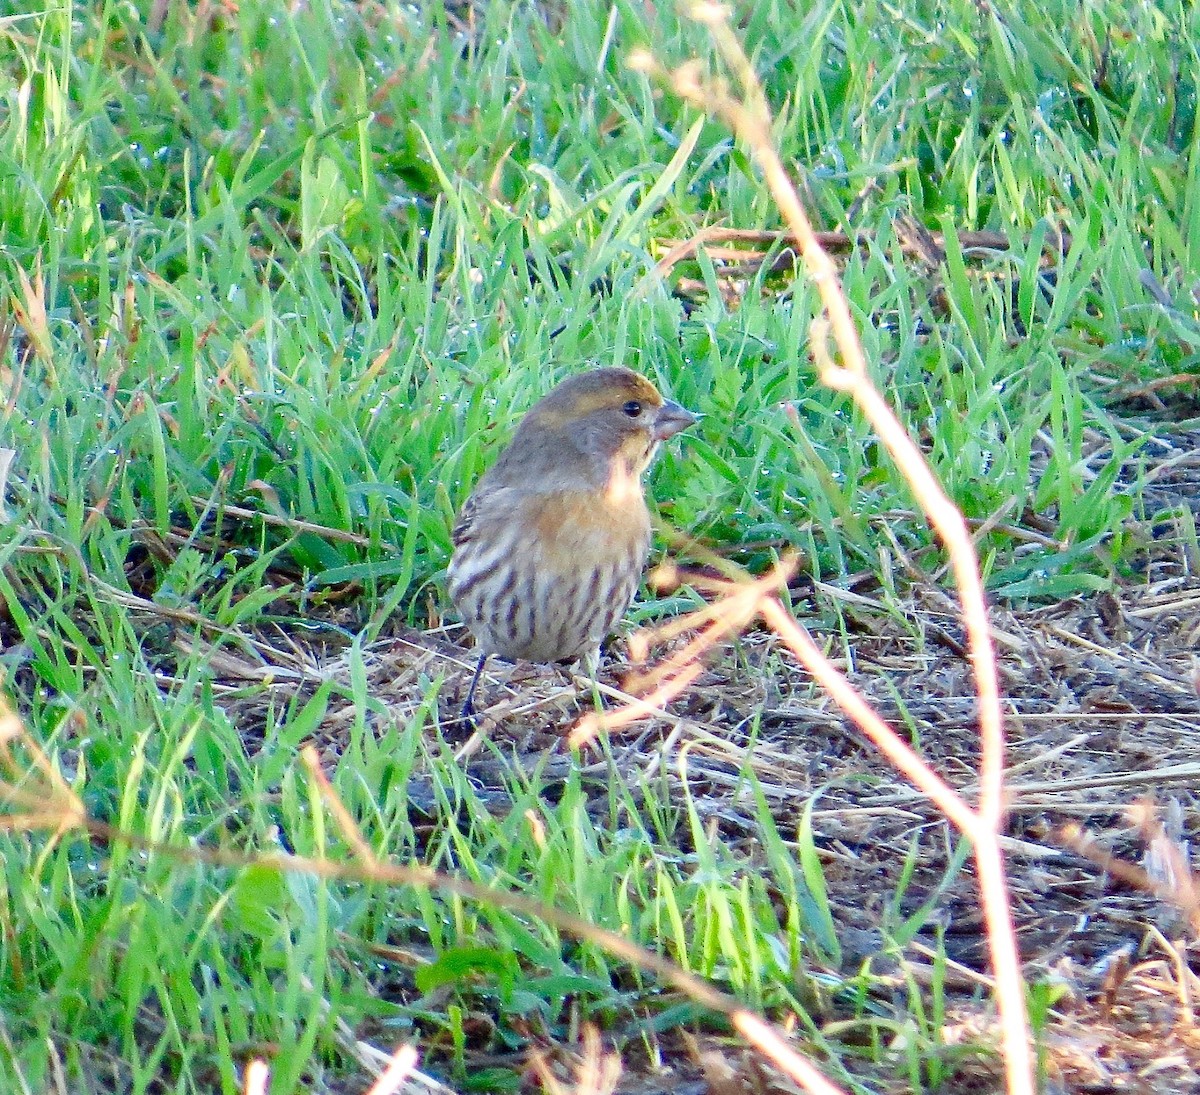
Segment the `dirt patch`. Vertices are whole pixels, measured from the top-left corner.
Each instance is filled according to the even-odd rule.
[[[1007,719],[1008,869],[1022,959],[1044,1015],[1041,1040],[1051,1090],[1067,1093],[1200,1091],[1200,1027],[1196,1022],[1200,945],[1186,914],[1160,895],[1182,863],[1196,869],[1192,849],[1200,823],[1200,580],[1192,514],[1200,494],[1199,432],[1156,440],[1163,462],[1148,476],[1160,537],[1139,560],[1140,572],[1097,595],[1026,610],[994,605],[991,616]],[[812,801],[812,822],[843,952],[834,980],[869,966],[879,1008],[904,1012],[907,986],[945,982],[946,1007],[940,1033],[950,1063],[942,1091],[993,1091],[999,1086],[986,948],[969,855],[950,872],[957,835],[923,797],[896,775],[770,633],[755,629],[710,655],[700,680],[665,711],[611,736],[613,762],[570,752],[565,735],[592,702],[590,682],[559,668],[490,662],[476,699],[479,728],[459,722],[458,711],[476,660],[452,627],[427,632],[400,629],[362,653],[367,692],[393,725],[427,716],[460,756],[483,805],[505,812],[512,768],[538,773],[550,786],[577,766],[603,814],[612,762],[632,786],[657,781],[679,791],[681,779],[709,828],[751,864],[762,861],[756,808],[745,773],[751,769],[784,840],[794,839],[802,808]],[[973,798],[978,760],[975,695],[955,601],[941,588],[916,578],[900,599],[867,578],[843,587],[808,582],[792,590],[797,616],[880,712],[968,799]],[[252,751],[274,711],[314,692],[322,681],[352,679],[345,642],[298,634],[260,636],[240,657],[227,646],[208,655],[215,699],[234,719]],[[706,1043],[673,1040],[669,1076],[626,1058],[621,1091],[790,1090],[755,1058],[724,1039]],[[332,766],[357,712],[348,689],[335,691],[315,739]],[[1099,850],[1145,872],[1161,892],[1129,881],[1063,835],[1072,824]],[[599,680],[608,704],[620,704],[628,667],[619,654],[606,660]],[[435,790],[415,779],[408,788],[410,810],[437,816]],[[887,945],[897,920],[921,912],[920,929],[902,950]],[[842,1038],[846,1014],[835,998],[817,1008],[816,1017]],[[864,1064],[861,1076],[882,1091],[910,1090],[907,1079],[875,1074]],[[570,1075],[573,1049],[553,1045],[546,1050]],[[432,681],[444,680],[434,710],[428,710]],[[503,759],[481,745],[485,737],[503,743]]]
[[[1133,864],[1154,866],[1129,807],[1151,801],[1176,848],[1186,857],[1200,820],[1200,713],[1194,653],[1200,632],[1200,582],[1184,562],[1159,560],[1144,578],[1097,596],[1024,611],[994,607],[992,617],[1006,700],[1010,815],[1007,850],[1012,895],[1026,972],[1052,999],[1043,1037],[1049,1074],[1062,1092],[1200,1090],[1200,1043],[1194,1012],[1200,953],[1180,909],[1110,874],[1063,842],[1062,827],[1075,822],[1102,848]],[[744,772],[751,767],[785,838],[795,833],[800,810],[815,795],[813,822],[843,948],[843,974],[869,962],[882,983],[932,980],[938,954],[945,954],[948,1007],[943,1034],[948,1043],[994,1045],[986,952],[969,856],[955,875],[946,876],[955,834],[922,797],[894,774],[772,636],[760,630],[713,654],[701,680],[662,717],[644,721],[614,737],[616,761],[628,779],[679,781],[683,755],[692,799],[718,833],[752,862],[761,854]],[[852,680],[933,765],[971,798],[978,752],[974,694],[953,604],[941,590],[926,587],[898,605],[854,593],[855,633],[812,630],[836,652]],[[504,742],[506,763],[539,770],[551,781],[581,763],[603,798],[605,764],[572,758],[563,738],[591,698],[582,681],[559,669],[493,662],[477,696],[484,733]],[[455,722],[474,659],[445,632],[405,632],[377,644],[365,657],[370,692],[399,722],[415,717],[433,678],[446,676],[438,711],[443,735],[458,747],[481,798],[506,808],[504,774],[471,727]],[[252,706],[350,672],[335,651],[299,656],[293,644],[289,664],[270,666],[274,682],[237,706],[236,718],[249,732],[258,721]],[[903,954],[885,954],[885,916],[910,915],[932,897],[935,908]],[[956,1067],[954,1091],[990,1090],[996,1062],[968,1054]],[[334,762],[353,708],[333,703],[318,736]],[[806,609],[816,621],[844,614],[840,591],[812,589]],[[268,669],[224,664],[231,689]],[[673,1073],[701,1084],[703,1050]],[[897,905],[891,909],[907,858],[916,865]],[[610,660],[600,680],[614,687],[624,666]],[[421,788],[412,787],[412,806],[420,809]]]

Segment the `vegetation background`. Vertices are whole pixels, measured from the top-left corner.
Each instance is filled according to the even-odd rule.
[[[987,996],[971,985],[951,998],[938,939],[930,978],[906,978],[848,948],[805,795],[765,795],[749,748],[725,788],[693,795],[655,739],[575,765],[560,747],[487,744],[485,777],[455,758],[461,742],[446,720],[465,673],[441,624],[451,515],[531,402],[571,370],[614,362],[643,371],[705,421],[659,460],[652,487],[664,523],[757,572],[788,548],[802,552],[808,624],[852,664],[857,646],[885,626],[918,635],[906,592],[941,560],[903,485],[846,399],[817,385],[805,346],[816,293],[745,238],[690,254],[659,277],[654,263],[705,226],[773,230],[780,222],[744,148],[625,64],[640,46],[671,67],[695,55],[716,70],[705,34],[667,3],[439,3],[125,0],[0,3],[0,678],[11,705],[92,816],[146,841],[346,859],[352,854],[296,757],[315,735],[337,791],[376,853],[527,893],[646,944],[786,1024],[849,1090],[949,1090],[988,1057],[988,1035],[947,1037],[949,1006],[983,1017]],[[1195,459],[1200,234],[1199,15],[1190,3],[766,0],[737,6],[738,24],[776,115],[775,137],[821,228],[849,234],[843,277],[877,380],[978,532],[990,595],[1013,612],[1145,587],[1165,558],[1187,582],[1198,561],[1193,484],[1166,489]],[[0,1087],[10,1091],[237,1092],[245,1059],[267,1056],[277,1091],[360,1091],[368,1081],[362,1044],[416,1043],[428,1068],[456,1090],[517,1089],[532,1046],[570,1056],[583,1023],[595,1023],[645,1090],[682,1090],[702,1069],[681,1030],[724,1046],[721,1023],[645,974],[535,921],[440,893],[222,868],[13,819],[0,836]],[[841,899],[888,909],[871,953],[895,952],[936,919],[937,897],[901,912],[904,877]],[[754,660],[752,635],[723,664],[762,690],[760,701],[708,716],[737,735],[764,735],[779,659]],[[1044,1046],[1062,986],[1030,985]],[[634,613],[652,620],[698,603],[686,588]],[[8,780],[37,787],[27,750],[3,755]],[[954,876],[963,858],[945,844],[937,869]],[[985,229],[1010,246],[964,246]]]

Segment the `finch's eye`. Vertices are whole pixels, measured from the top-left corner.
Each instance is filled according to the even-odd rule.
[[[642,404],[634,399],[625,403],[622,408],[623,413],[632,418],[638,417],[642,412]]]

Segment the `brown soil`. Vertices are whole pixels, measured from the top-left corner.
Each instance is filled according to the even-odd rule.
[[[1143,577],[1096,596],[1021,611],[995,606],[992,617],[1007,712],[1008,870],[1026,977],[1055,990],[1042,1041],[1050,1090],[1067,1093],[1200,1091],[1196,917],[1177,872],[1191,860],[1200,785],[1200,702],[1195,652],[1200,634],[1200,579],[1179,543],[1148,563]],[[710,655],[702,678],[663,714],[615,733],[612,752],[627,781],[665,775],[677,787],[684,755],[690,793],[716,833],[754,862],[759,855],[754,807],[738,774],[752,767],[785,839],[794,835],[801,807],[815,796],[813,821],[843,950],[842,974],[870,964],[883,1000],[893,991],[898,1015],[906,1008],[906,987],[944,976],[948,998],[942,1040],[985,1049],[957,1059],[945,1091],[994,1091],[1000,1086],[987,957],[970,857],[958,873],[946,874],[956,835],[924,798],[896,775],[808,678],[774,635],[759,630]],[[974,690],[954,603],[939,587],[910,588],[905,600],[812,585],[802,615],[858,687],[949,781],[971,798],[978,756]],[[481,797],[504,809],[504,784],[495,751],[480,748],[484,736],[504,742],[505,766],[540,767],[547,780],[578,763],[602,776],[608,762],[572,757],[563,740],[590,695],[564,670],[492,663],[481,684],[479,732],[454,721],[474,660],[450,632],[412,633],[381,641],[367,656],[370,692],[403,721],[418,710],[432,678],[447,676],[440,700],[441,733],[457,747]],[[788,1084],[728,1037],[703,1045],[674,1037],[675,1063],[665,1075],[626,1059],[620,1091],[787,1091]],[[231,684],[269,668],[276,678],[255,704],[348,666],[292,647],[285,664],[227,669]],[[898,951],[883,944],[907,857],[917,863],[897,909],[909,916],[933,895],[933,910],[910,945]],[[328,761],[335,762],[351,710],[332,705],[320,735]],[[906,1091],[906,1080],[864,1068],[861,1078],[877,1090]],[[573,1048],[559,1045],[551,1055],[554,1071],[571,1076]],[[606,690],[620,677],[622,665],[610,661],[600,676]],[[832,1005],[823,1015],[831,1030],[846,1018]],[[1104,854],[1133,866],[1121,877]],[[257,721],[245,707],[237,713],[243,726]]]

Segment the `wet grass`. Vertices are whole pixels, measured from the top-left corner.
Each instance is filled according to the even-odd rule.
[[[808,284],[761,271],[735,279],[704,254],[676,268],[695,289],[648,277],[665,246],[707,224],[774,229],[779,220],[743,149],[624,65],[640,44],[669,64],[711,54],[700,32],[662,5],[652,26],[635,4],[406,6],[371,3],[165,5],[137,2],[0,8],[0,447],[11,450],[0,530],[0,669],[9,698],[95,816],[150,841],[347,856],[295,756],[335,690],[357,711],[329,757],[334,783],[375,851],[528,892],[649,945],[799,1030],[836,1059],[819,1001],[839,960],[814,848],[792,829],[783,843],[764,803],[742,807],[755,840],[726,845],[693,802],[613,762],[602,812],[578,771],[560,778],[512,765],[498,800],[480,797],[435,718],[444,673],[430,670],[423,705],[398,717],[353,668],[374,638],[439,621],[452,515],[524,410],[558,378],[583,366],[618,363],[644,371],[705,420],[658,462],[652,484],[663,521],[757,569],[791,548],[822,581],[904,580],[900,559],[934,571],[941,557],[899,479],[845,398],[817,386],[805,345],[817,298]],[[1140,492],[1145,441],[1195,414],[1194,387],[1154,383],[1196,371],[1200,167],[1195,13],[1188,5],[1013,4],[1003,11],[957,0],[892,9],[769,1],[749,8],[743,29],[777,115],[776,137],[824,226],[863,233],[844,274],[873,370],[960,507],[985,528],[979,546],[994,597],[1015,601],[1087,594],[1135,571],[1149,538],[1195,533]],[[125,847],[11,832],[3,836],[4,1086],[44,1089],[56,1054],[75,1091],[236,1091],[246,1056],[270,1055],[277,1090],[336,1090],[363,1071],[334,1020],[386,1046],[410,1038],[457,1088],[515,1088],[528,1044],[571,1040],[581,1020],[599,1022],[642,1068],[698,1010],[595,949],[537,924],[446,897],[202,867]],[[232,685],[222,651],[244,663],[290,642],[350,644],[349,676],[286,702],[250,676]],[[940,235],[946,260],[931,266],[904,250],[903,216]],[[980,228],[1006,233],[1010,249],[966,254],[956,236]],[[937,1041],[937,1001],[913,990],[912,1028]],[[922,1067],[907,1041],[912,1089],[934,1089],[946,1075]]]

